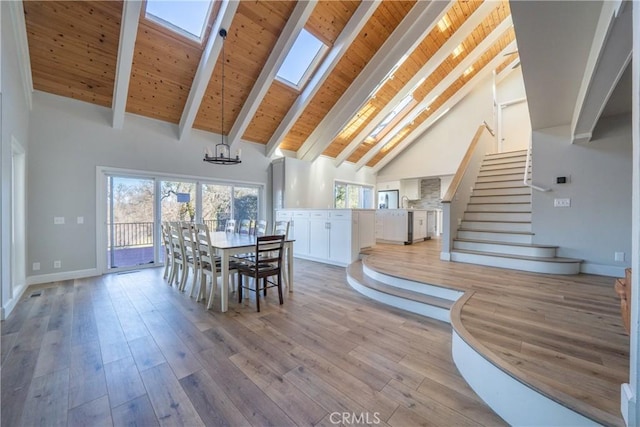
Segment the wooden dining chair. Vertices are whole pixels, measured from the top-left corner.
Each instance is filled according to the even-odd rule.
[[[258,236],[264,236],[267,234],[267,230],[268,222],[265,220],[258,220],[256,224],[255,235]]]
[[[242,303],[243,295],[243,289],[255,292],[257,311],[260,312],[260,292],[266,297],[268,288],[273,287],[278,287],[279,304],[283,305],[282,280],[282,258],[284,243],[284,236],[281,235],[257,236],[254,254],[252,257],[246,259],[243,264],[238,265],[239,280],[238,287],[238,301]],[[243,275],[254,279],[255,287],[243,286]]]
[[[236,223],[235,219],[228,219],[226,222],[225,228],[225,232],[230,233],[235,233],[236,229]]]
[[[196,244],[195,228],[194,224],[185,222],[181,224],[181,232],[182,244],[185,256],[184,260],[185,268],[185,274],[183,274],[179,289],[184,292],[186,288],[186,283],[189,272],[188,270],[191,269],[193,273],[191,292],[191,296],[193,296],[196,288],[200,268],[197,242]]]
[[[289,227],[290,224],[289,221],[276,221],[274,224],[273,230],[272,234],[277,235],[283,235],[285,236],[285,240],[288,239],[288,235]]]
[[[171,234],[170,227],[168,222],[163,222],[161,225],[161,230],[162,240],[164,248],[165,253],[164,262],[165,266],[163,276],[164,280],[172,276],[172,270],[174,266],[173,261],[174,256],[173,253],[173,247],[171,241]]]
[[[251,234],[251,225],[252,221],[248,219],[244,219],[240,221],[238,232],[240,234],[247,235]]]
[[[181,283],[185,280],[186,269],[185,258],[186,258],[181,236],[182,232],[181,225],[177,222],[171,222],[169,225],[173,257],[172,261],[173,267],[169,280],[169,285],[177,284],[179,289]],[[180,273],[180,277],[178,277],[178,273]]]

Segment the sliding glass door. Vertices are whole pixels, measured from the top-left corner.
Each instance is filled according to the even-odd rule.
[[[155,228],[154,201],[155,185],[155,179],[115,176],[108,176],[107,195],[107,269],[124,269],[144,265],[153,265],[155,260],[154,254]]]

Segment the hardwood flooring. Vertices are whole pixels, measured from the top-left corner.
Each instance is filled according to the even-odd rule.
[[[453,306],[452,323],[463,339],[499,367],[555,400],[605,425],[624,425],[620,412],[620,386],[629,379],[629,340],[622,323],[619,298],[614,292],[614,278],[582,274],[566,276],[531,273],[459,263],[439,261],[439,244],[437,240],[410,246],[376,245],[365,261],[368,267],[393,275],[465,291],[465,299]]]
[[[2,426],[66,425],[89,426],[115,425],[256,426],[375,424],[402,427],[414,425],[505,425],[501,420],[478,398],[459,375],[451,359],[451,330],[450,325],[384,306],[356,293],[346,283],[344,269],[297,259],[295,268],[296,292],[285,295],[285,305],[278,306],[276,292],[271,292],[257,314],[254,301],[230,302],[230,311],[223,314],[216,308],[207,312],[206,307],[166,284],[159,268],[31,287],[8,319],[2,323],[1,376]],[[29,297],[34,290],[41,290],[41,296]]]

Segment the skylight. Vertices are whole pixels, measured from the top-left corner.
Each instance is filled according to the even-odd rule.
[[[379,134],[396,118],[401,111],[405,109],[414,99],[412,95],[408,95],[400,101],[400,102],[383,120],[373,131],[369,136],[369,138],[376,139]]]
[[[303,87],[319,63],[324,53],[328,48],[325,44],[306,30],[302,29],[292,46],[284,61],[278,71],[276,77],[281,81],[299,90]]]
[[[156,0],[147,0],[146,7],[145,17],[154,21],[172,30],[197,41],[202,41],[207,22],[211,12],[212,0],[192,0],[178,1]]]

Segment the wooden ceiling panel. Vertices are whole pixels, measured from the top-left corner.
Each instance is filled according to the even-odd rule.
[[[356,38],[304,112],[298,119],[291,130],[282,141],[280,148],[288,150],[297,151],[303,143],[322,120],[333,106],[387,39],[414,5],[416,1],[387,1],[380,5]]]
[[[24,7],[34,89],[109,107],[112,103],[122,10],[122,1],[24,1]]]
[[[257,2],[241,1],[229,30],[225,46],[225,104],[224,133],[227,134],[235,122],[247,98],[295,6],[295,1],[261,1]],[[204,96],[194,123],[195,128],[221,133],[221,58],[219,58]]]
[[[482,3],[478,1],[459,0],[450,7],[445,16],[450,25],[443,33],[436,25],[418,46],[413,51],[394,74],[393,78],[386,81],[370,102],[374,105],[377,111],[382,110],[392,99],[418,72],[424,65]],[[322,154],[336,158],[373,119],[381,120],[383,118],[371,115],[365,120],[361,120],[356,130],[350,122],[325,150]],[[372,145],[365,145],[366,148]]]
[[[295,101],[299,93],[294,89],[284,84],[274,81],[259,107],[243,136],[245,140],[266,144],[274,133]],[[359,1],[332,1],[322,1],[317,4],[307,22],[305,28],[331,47],[359,5]]]
[[[515,33],[511,27],[490,48],[485,51],[477,61],[472,65],[473,71],[466,75],[461,76],[441,94],[437,98],[431,105],[431,109],[422,113],[410,124],[401,130],[396,137],[390,140],[367,164],[367,166],[373,167],[407,136],[425,121],[481,70],[512,42],[515,40]]]

